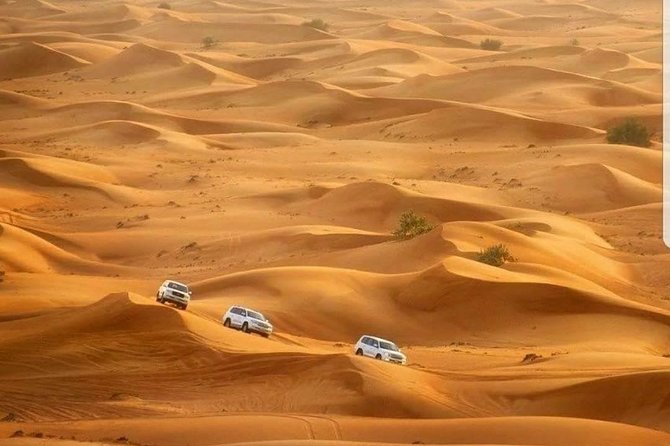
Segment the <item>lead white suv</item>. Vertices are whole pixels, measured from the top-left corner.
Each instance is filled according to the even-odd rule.
[[[156,297],[156,301],[163,304],[167,302],[175,304],[180,309],[185,310],[189,304],[192,293],[188,286],[172,280],[167,280],[162,283],[157,292]]]
[[[241,330],[246,333],[257,333],[265,337],[269,337],[273,330],[272,324],[259,312],[246,308],[238,306],[231,306],[222,318],[223,325],[230,328],[236,328]]]
[[[355,355],[366,356],[389,362],[401,364],[406,364],[407,358],[393,342],[381,338],[365,335],[359,339],[354,348]]]

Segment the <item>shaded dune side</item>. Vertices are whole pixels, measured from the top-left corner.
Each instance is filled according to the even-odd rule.
[[[86,66],[88,62],[44,45],[38,43],[30,42],[20,44],[12,48],[0,50],[0,59],[4,60],[0,68],[0,79],[9,79],[29,77],[61,72],[80,67]]]

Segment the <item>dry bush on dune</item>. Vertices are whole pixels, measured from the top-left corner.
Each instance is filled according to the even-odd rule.
[[[171,10],[172,8],[170,4],[166,2],[163,2],[158,5],[159,10],[160,9],[164,9]]]
[[[622,122],[609,128],[607,132],[607,141],[611,144],[622,144],[643,147],[648,147],[650,144],[650,134],[646,126],[638,120],[633,118],[627,118]]]
[[[319,18],[315,19],[313,19],[309,21],[307,21],[302,24],[303,26],[307,26],[324,31],[327,31],[329,28],[329,24],[323,20]]]
[[[580,44],[579,40],[577,38],[573,38],[571,41],[571,45],[575,46],[579,46]]]
[[[207,49],[211,48],[217,44],[217,42],[214,38],[210,36],[207,36],[202,39],[202,47],[206,49]]]
[[[489,247],[481,251],[480,252],[477,257],[477,261],[490,265],[498,267],[503,265],[507,262],[511,262],[516,260],[511,254],[506,246],[502,244],[498,244]]]
[[[399,226],[393,233],[394,237],[399,240],[406,240],[411,239],[417,236],[431,231],[435,227],[429,223],[425,217],[419,216],[410,210],[402,213],[399,219]]]
[[[494,39],[487,38],[487,39],[481,41],[480,43],[480,47],[485,50],[497,51],[502,47],[503,43],[502,41]]]

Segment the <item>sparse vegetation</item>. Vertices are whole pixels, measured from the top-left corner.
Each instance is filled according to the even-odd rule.
[[[503,42],[499,40],[487,38],[487,39],[481,41],[480,43],[480,47],[485,50],[496,51],[500,50],[503,44]]]
[[[622,144],[643,147],[648,147],[650,144],[650,134],[645,125],[635,118],[628,118],[620,123],[609,128],[607,132],[607,141],[611,144]]]
[[[399,219],[399,226],[393,233],[394,237],[399,240],[408,240],[432,230],[435,227],[429,223],[425,217],[416,214],[411,210],[402,213]]]
[[[490,265],[494,266],[499,267],[503,265],[507,262],[512,262],[516,260],[511,254],[506,246],[502,244],[498,244],[489,247],[481,251],[480,252],[477,257],[477,261]]]
[[[543,358],[542,355],[541,355],[534,353],[529,353],[528,355],[527,353],[521,362],[525,364],[535,362]]]
[[[208,49],[214,47],[217,43],[217,42],[214,38],[210,36],[207,36],[202,39],[202,47],[206,49]]]
[[[161,2],[158,6],[159,9],[162,9],[171,10],[172,8],[170,4],[166,2]]]
[[[570,43],[573,46],[578,46],[580,45],[580,41],[577,38],[573,38]]]
[[[318,18],[307,21],[302,24],[303,26],[307,26],[324,31],[327,31],[329,28],[329,24],[322,19]]]

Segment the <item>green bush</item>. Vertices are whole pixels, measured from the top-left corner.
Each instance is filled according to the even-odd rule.
[[[477,261],[490,265],[494,266],[499,267],[508,262],[512,262],[516,260],[511,254],[505,245],[499,244],[488,247],[480,252],[477,257]]]
[[[166,2],[161,2],[158,6],[159,9],[162,9],[171,10],[172,8],[170,4]]]
[[[399,219],[399,226],[393,233],[394,237],[399,240],[407,240],[428,232],[432,230],[435,227],[429,223],[425,217],[419,216],[410,210],[402,213]]]
[[[627,118],[622,122],[609,128],[607,132],[607,142],[613,144],[622,144],[642,147],[646,147],[650,145],[650,134],[647,128],[639,120],[632,118]]]
[[[494,39],[487,38],[487,39],[481,41],[480,43],[480,47],[485,50],[497,51],[502,47],[503,43],[502,41]]]
[[[313,19],[309,21],[307,21],[302,24],[303,26],[307,26],[324,31],[327,31],[329,28],[329,24],[327,23],[323,20],[319,18],[315,19]]]
[[[207,49],[211,48],[217,44],[217,42],[213,37],[209,36],[202,38],[202,47],[206,49]]]

